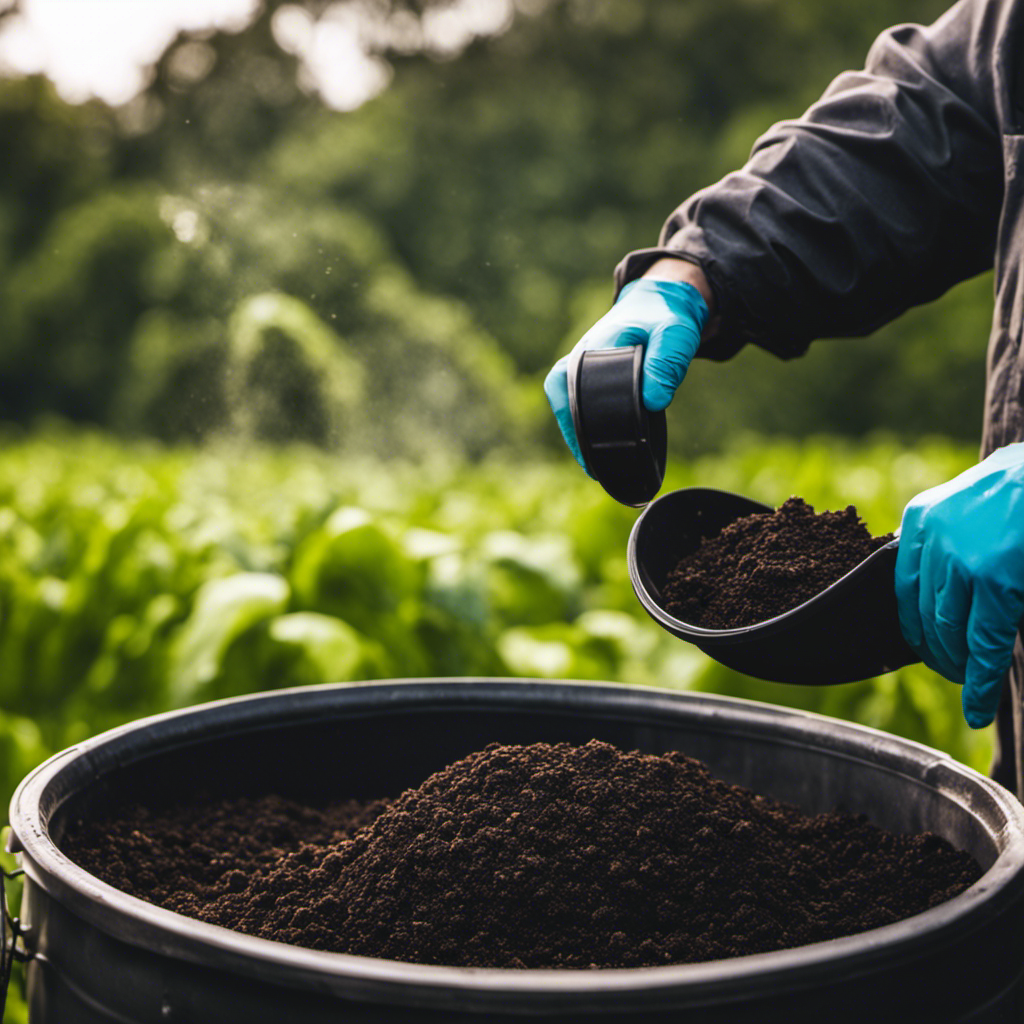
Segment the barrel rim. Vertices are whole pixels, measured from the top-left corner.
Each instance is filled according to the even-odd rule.
[[[812,713],[740,698],[596,681],[467,677],[430,677],[307,686],[236,697],[143,718],[115,728],[58,753],[29,773],[17,788],[10,804],[11,824],[28,878],[78,917],[108,935],[159,954],[294,988],[316,978],[317,987],[344,997],[437,1008],[466,1008],[468,1000],[481,1008],[541,1008],[560,1005],[618,1007],[642,999],[645,1007],[684,988],[688,997],[745,996],[775,990],[781,975],[791,990],[813,985],[841,961],[847,978],[902,954],[918,956],[929,944],[939,948],[969,928],[980,928],[999,912],[1000,896],[1017,896],[1024,885],[1024,809],[1007,790],[944,753],[882,731]],[[965,784],[965,797],[987,805],[1002,822],[983,823],[998,848],[996,860],[977,883],[955,898],[910,918],[854,935],[772,952],[702,963],[619,969],[519,969],[442,967],[311,950],[198,921],[132,897],[95,878],[64,855],[49,837],[40,804],[47,790],[72,764],[104,745],[123,743],[142,731],[162,735],[151,755],[197,740],[197,722],[208,739],[269,719],[297,725],[303,715],[314,718],[328,706],[340,715],[363,706],[371,713],[427,708],[428,700],[444,706],[505,706],[512,697],[521,709],[532,701],[549,707],[585,706],[592,711],[702,715],[722,726],[758,733],[769,723],[822,750],[863,761],[874,768],[917,765],[920,775],[901,774],[923,785],[942,776]]]

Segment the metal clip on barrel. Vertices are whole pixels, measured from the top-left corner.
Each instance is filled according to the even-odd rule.
[[[17,941],[21,932],[19,921],[11,917],[9,912],[6,893],[5,881],[18,877],[24,873],[20,868],[10,873],[0,867],[0,1019],[3,1018],[13,962],[27,958],[17,949]]]
[[[0,1020],[4,1013],[13,957],[14,938],[13,929],[9,929],[8,922],[8,912],[5,885],[5,874],[0,870]]]
[[[629,507],[643,507],[656,495],[662,484],[666,465],[667,437],[665,412],[652,413],[643,406],[641,392],[644,347],[637,345],[605,349],[582,350],[571,359],[568,368],[568,392],[571,415],[582,455],[589,471],[613,498]]]

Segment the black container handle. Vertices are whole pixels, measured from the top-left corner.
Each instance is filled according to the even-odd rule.
[[[642,402],[643,345],[634,345],[605,349],[581,350],[571,357],[567,369],[569,405],[581,454],[591,475],[619,502],[630,507],[643,507],[659,492],[665,474],[667,451],[666,413],[648,411]]]

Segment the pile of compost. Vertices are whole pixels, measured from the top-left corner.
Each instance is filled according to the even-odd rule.
[[[445,768],[395,799],[312,808],[278,797],[203,800],[158,810],[135,805],[109,820],[80,820],[70,829],[63,848],[73,860],[120,890],[188,916],[251,934],[308,947],[426,964],[513,968],[585,968],[636,967],[704,961],[799,946],[895,922],[954,897],[981,877],[974,859],[932,834],[890,835],[855,817],[836,813],[813,816],[712,777],[702,763],[682,754],[625,753],[596,739],[584,745],[490,746]]]
[[[892,533],[873,538],[852,504],[842,511],[815,513],[813,507],[799,497],[792,497],[774,512],[755,513],[733,521],[714,537],[705,539],[695,551],[681,559],[667,579],[663,597],[666,610],[678,620],[708,629],[728,629],[759,623],[797,607],[838,580],[875,551],[893,539]]]

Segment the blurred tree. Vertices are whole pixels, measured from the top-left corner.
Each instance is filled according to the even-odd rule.
[[[4,171],[0,180],[0,260],[15,260],[38,241],[50,220],[58,211],[91,195],[110,178],[113,171],[113,150],[116,144],[115,126],[109,110],[98,102],[71,107],[59,99],[52,84],[41,75],[0,81],[0,167]]]
[[[471,7],[442,0],[266,0],[242,31],[180,33],[158,61],[145,93],[121,110],[63,104],[41,78],[0,82],[0,129],[7,173],[0,186],[0,415],[23,420],[42,410],[178,437],[200,436],[234,422],[225,385],[233,312],[251,297],[273,292],[301,301],[363,367],[376,430],[399,449],[430,435],[479,452],[507,434],[521,404],[513,367],[497,353],[495,338],[525,372],[540,374],[609,305],[611,268],[626,250],[652,243],[665,216],[683,197],[741,162],[758,132],[778,117],[798,114],[838,70],[860,64],[876,32],[893,21],[933,19],[946,0],[841,0],[797,5],[787,0],[735,0],[685,5],[646,0],[507,0],[508,21],[492,34],[438,35],[436,19]],[[783,366],[752,350],[725,367],[697,367],[671,414],[680,452],[713,447],[737,427],[802,434],[814,429],[859,433],[881,424],[912,434],[937,430],[971,438],[978,423],[989,300],[984,284],[972,283],[939,305],[911,315],[867,341],[817,345],[803,361]],[[282,24],[297,13],[310,24],[358,16],[365,46],[394,69],[391,84],[380,97],[349,113],[327,111]]]
[[[393,84],[380,98],[343,117],[317,111],[271,154],[270,171],[282,186],[357,204],[381,223],[419,281],[467,300],[526,369],[545,368],[571,325],[574,294],[600,275],[606,287],[611,268],[627,250],[654,243],[662,221],[678,202],[742,160],[757,134],[778,117],[798,114],[841,69],[860,65],[875,34],[892,21],[931,19],[945,7],[945,0],[853,0],[799,5],[783,0],[722,0],[716,3],[670,4],[653,0],[521,0],[510,28],[497,36],[478,38],[453,60],[379,41],[380,52],[396,66]]]
[[[24,420],[43,410],[180,440],[228,431],[281,440],[295,438],[420,456],[440,445],[471,456],[522,437],[523,407],[514,367],[460,303],[420,293],[375,226],[359,213],[319,196],[290,197],[288,188],[264,186],[257,154],[267,150],[288,121],[315,103],[296,83],[296,60],[276,45],[270,25],[275,3],[267,5],[244,32],[178,36],[159,61],[150,88],[129,106],[113,113],[97,103],[78,108],[62,104],[42,79],[4,82],[0,92],[13,112],[7,136],[25,139],[24,158],[0,196],[0,225],[9,272],[1,282],[0,417]],[[250,333],[244,327],[271,294],[285,320]],[[364,378],[362,416],[354,416],[353,396],[340,381]],[[74,162],[94,135],[108,143],[91,163]],[[260,350],[239,362],[241,349],[258,336]],[[344,409],[332,408],[345,391]]]
[[[328,204],[291,203],[259,187],[222,185],[193,196],[171,195],[154,186],[113,187],[58,216],[36,250],[18,266],[7,283],[8,343],[0,353],[2,416],[22,420],[41,408],[171,439],[195,439],[224,430],[264,439],[296,439],[421,456],[439,444],[472,456],[522,437],[523,403],[512,364],[459,303],[422,294],[391,257],[375,229],[358,216]],[[355,417],[351,386],[358,375],[366,382],[360,417]],[[272,293],[274,315],[254,322],[255,313],[267,310]]]
[[[72,418],[102,422],[119,380],[121,366],[132,328],[153,301],[144,281],[151,254],[173,236],[159,217],[152,189],[141,185],[110,186],[78,204],[56,212],[37,244],[12,268],[1,284],[5,343],[0,352],[0,416],[22,420],[41,410],[58,411]]]
[[[779,0],[726,0],[717,4],[672,5],[646,0],[520,0],[512,26],[498,36],[478,38],[454,59],[442,59],[426,45],[394,44],[382,33],[378,49],[396,68],[392,85],[382,96],[344,117],[317,110],[300,120],[267,155],[267,180],[298,193],[358,206],[380,224],[419,282],[464,299],[525,370],[541,373],[609,306],[611,268],[627,250],[654,243],[664,216],[684,197],[742,163],[757,135],[778,118],[798,115],[839,71],[860,65],[877,32],[895,21],[931,21],[946,7],[946,0],[881,0],[798,5]],[[973,439],[980,424],[986,336],[991,311],[988,284],[974,282],[931,309],[913,314],[866,340],[817,345],[806,359],[785,366],[752,349],[726,367],[699,367],[670,414],[677,449],[690,452],[716,447],[737,428],[796,434],[825,430],[858,435],[884,425],[911,435],[936,431]]]
[[[149,86],[121,112],[121,123],[128,137],[124,150],[126,172],[156,176],[163,181],[194,186],[207,179],[248,178],[253,159],[272,145],[276,138],[303,111],[317,104],[298,84],[298,60],[276,42],[271,24],[276,10],[282,6],[281,0],[265,0],[250,23],[242,31],[180,32],[154,64]]]

